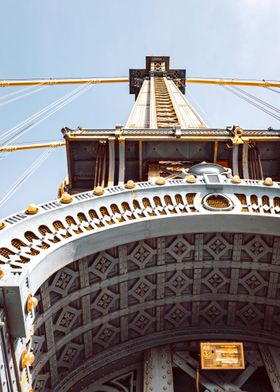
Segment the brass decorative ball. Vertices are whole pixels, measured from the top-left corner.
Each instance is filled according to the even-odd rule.
[[[73,197],[69,194],[70,193],[64,192],[61,197],[60,200],[61,203],[66,204],[71,203],[73,201]]]
[[[38,206],[32,203],[30,204],[29,204],[25,211],[25,213],[29,215],[33,215],[37,213],[39,210]]]
[[[93,194],[97,196],[100,196],[104,194],[104,188],[100,186],[96,186],[98,187],[94,188]]]
[[[166,184],[166,180],[162,177],[158,177],[156,180],[156,184],[159,185],[165,185]]]
[[[135,184],[133,180],[128,180],[126,184],[125,183],[125,188],[130,189],[131,189],[135,188]]]
[[[268,177],[263,181],[263,183],[264,185],[268,186],[272,186],[273,185],[273,181],[272,178]]]
[[[232,177],[231,182],[235,184],[237,184],[241,183],[241,180],[239,176],[237,175],[236,175]]]
[[[197,180],[195,176],[193,175],[188,175],[185,179],[185,181],[188,183],[192,183],[190,184],[195,183],[196,183]]]
[[[5,225],[6,226],[5,222],[1,221],[0,222],[0,230],[4,229]]]

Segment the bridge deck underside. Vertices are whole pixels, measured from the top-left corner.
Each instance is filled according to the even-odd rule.
[[[260,350],[260,344],[268,343],[273,344],[275,334],[279,333],[280,308],[276,299],[279,294],[279,268],[277,259],[280,243],[279,237],[263,235],[235,233],[203,233],[168,236],[148,239],[112,248],[75,261],[54,274],[42,285],[37,293],[39,300],[39,309],[34,326],[33,347],[37,358],[33,368],[34,389],[41,391],[81,391],[97,391],[103,381],[112,387],[103,391],[124,391],[121,387],[107,379],[108,369],[115,370],[117,380],[123,373],[127,374],[120,383],[133,378],[137,372],[140,379],[133,382],[133,392],[140,392],[143,381],[143,353],[152,347],[165,344],[172,344],[171,351],[173,362],[175,392],[181,392],[180,384],[185,377],[191,377],[196,368],[193,361],[197,360],[198,342],[202,340],[215,339],[245,341],[246,375],[241,379],[245,382],[258,369],[266,366],[260,351],[264,352],[265,346]],[[185,352],[182,357],[187,364],[180,368],[176,352],[181,350]],[[213,391],[211,382],[218,383],[214,375],[207,390]],[[227,379],[228,386],[234,384],[233,379]],[[186,361],[185,355],[191,355],[192,359]],[[239,380],[241,374],[232,374]],[[247,391],[253,391],[248,383]],[[139,364],[131,369],[132,363]],[[273,353],[268,355],[274,361]],[[188,375],[182,377],[182,371]],[[86,385],[91,385],[91,389],[87,389]]]

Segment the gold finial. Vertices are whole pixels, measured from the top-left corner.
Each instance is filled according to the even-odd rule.
[[[272,178],[268,177],[263,181],[263,183],[264,185],[268,186],[272,186],[273,185],[273,181]]]
[[[38,303],[38,302],[37,298],[32,296],[32,294],[29,294],[27,298],[26,305],[26,309],[27,313],[29,313],[34,309],[37,307]]]
[[[157,177],[156,182],[154,182],[158,185],[165,185],[166,184],[166,180],[162,177]]]
[[[0,220],[0,230],[4,229],[5,225],[6,226],[5,222]]]
[[[35,357],[33,353],[27,350],[23,350],[23,351],[21,355],[21,366],[23,369],[29,366],[31,366],[35,359]]]
[[[103,195],[104,193],[104,188],[100,186],[97,186],[93,191],[94,195],[99,196]]]
[[[73,198],[69,193],[65,192],[61,195],[60,202],[66,204],[67,204],[72,202],[73,200]]]
[[[197,179],[196,178],[194,175],[189,175],[185,178],[185,182],[189,183],[193,184],[191,183],[196,183]]]
[[[132,189],[135,188],[135,184],[133,180],[128,180],[126,184],[125,183],[125,187],[128,189]]]
[[[30,204],[29,204],[25,211],[25,213],[29,215],[33,215],[37,213],[39,210],[38,206],[32,203]]]
[[[241,183],[241,180],[239,176],[237,175],[236,175],[232,177],[231,182],[235,184],[237,184]]]

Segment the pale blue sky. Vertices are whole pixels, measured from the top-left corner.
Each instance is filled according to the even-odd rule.
[[[231,77],[279,80],[279,59],[280,35],[279,30],[280,0],[144,0],[140,1],[126,0],[112,1],[82,0],[44,0],[9,0],[1,3],[1,46],[0,79],[11,78],[110,76],[127,76],[129,68],[144,68],[145,55],[171,55],[171,67],[186,68],[188,76]],[[91,90],[19,139],[18,143],[33,141],[61,139],[60,129],[65,125],[74,128],[78,125],[94,128],[114,128],[116,123],[125,123],[134,100],[126,84],[93,86]],[[279,128],[279,122],[236,98],[220,87],[210,86],[188,86],[191,96],[187,96],[204,118],[209,126],[222,127],[237,123],[244,128]],[[55,151],[44,165],[19,190],[0,210],[0,217],[4,217],[25,208],[31,202],[40,203],[56,198],[57,189],[67,172],[64,150],[60,148]],[[0,107],[0,133],[4,132],[64,94],[74,88],[57,86],[47,88],[22,100]],[[0,161],[1,175],[0,200],[9,187],[18,177],[43,151],[35,151],[12,153]],[[249,90],[278,107],[280,103],[280,94],[254,88]],[[14,88],[0,88],[0,97],[17,90]]]

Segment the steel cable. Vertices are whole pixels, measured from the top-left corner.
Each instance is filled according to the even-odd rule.
[[[274,92],[280,94],[280,91],[275,89],[271,87],[265,87],[265,88]]]
[[[39,86],[41,86],[40,82],[39,84],[35,85],[36,86],[31,86],[25,87],[19,90],[17,90],[13,92],[6,94],[0,97],[0,102],[10,98],[26,92],[27,91],[35,89]]]
[[[56,105],[65,100],[74,92],[69,92],[71,93],[68,93],[59,99],[52,103],[38,112],[32,115],[18,124],[14,127],[0,135],[0,141],[2,140],[9,135],[15,132],[23,126],[27,124],[34,119],[42,115],[48,110],[49,110]],[[81,87],[77,88],[80,89],[81,89]]]
[[[25,134],[25,133],[44,121],[59,110],[71,102],[75,99],[80,95],[84,93],[87,89],[84,89],[84,90],[78,93],[74,96],[69,99],[58,106],[56,107],[51,111],[34,122],[28,125],[22,129],[15,135],[8,139],[5,143],[6,143],[3,147],[9,146],[8,145],[19,137]]]
[[[221,87],[222,87],[245,101],[254,106],[265,113],[278,120],[279,122],[280,120],[280,116],[279,116],[260,105],[248,98],[242,94],[236,91],[235,91],[231,88],[229,86],[221,85]]]
[[[22,127],[27,124],[39,117],[43,115],[43,114],[57,105],[67,100],[70,96],[74,95],[77,91],[77,90],[81,90],[84,86],[80,87],[77,88],[77,89],[66,94],[65,95],[49,105],[38,112],[32,115],[28,118],[24,120],[20,123],[14,127],[0,135],[0,141],[7,137],[9,135],[15,132]]]
[[[235,86],[233,86],[231,87],[237,91],[238,91],[242,94],[243,94],[267,107],[274,111],[278,113],[280,113],[280,109],[274,106],[259,98],[255,96],[254,95],[247,92],[242,89]]]
[[[208,122],[210,122],[209,120],[209,116],[199,103],[194,97],[192,93],[191,93],[189,89],[186,89],[186,92],[194,103],[200,110],[202,113],[203,111],[203,113],[206,118]]]
[[[8,201],[14,194],[30,177],[47,159],[54,150],[54,148],[52,147],[42,153],[32,164],[10,187],[6,193],[0,200],[0,207]]]
[[[0,141],[5,141],[5,146],[7,145],[37,125],[65,106],[71,102],[79,96],[88,90],[92,85],[83,85],[54,102],[38,112],[28,118],[9,130],[0,135]]]
[[[40,91],[46,88],[48,86],[42,86],[39,88],[34,89],[34,85],[33,87],[32,85],[33,89],[34,90],[26,92],[9,99],[2,102],[1,102],[3,99],[8,97],[8,95],[4,97],[0,97],[0,107],[4,106],[12,102],[14,102],[23,98],[27,96],[31,95]],[[15,94],[13,93],[9,94],[11,95]],[[20,91],[22,91],[21,89]]]

